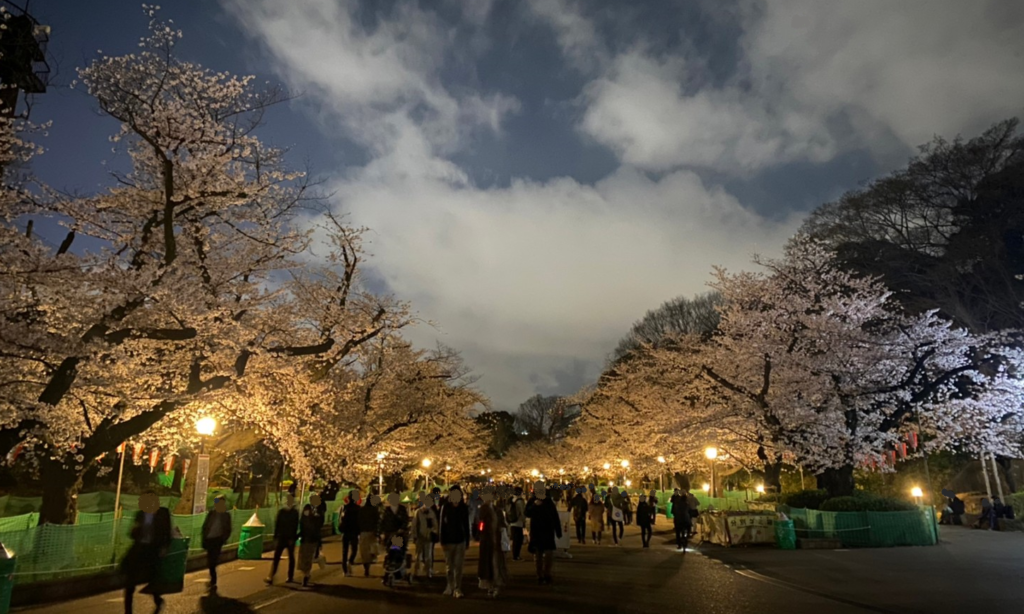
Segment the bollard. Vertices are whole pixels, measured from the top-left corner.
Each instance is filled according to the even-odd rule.
[[[8,549],[0,542],[0,614],[7,614],[10,610],[10,604],[13,587],[13,575],[16,565],[16,556],[14,552]]]
[[[240,538],[238,550],[238,558],[241,560],[258,560],[262,558],[263,551],[265,526],[259,519],[255,512],[251,517],[241,528]]]
[[[190,541],[189,537],[173,537],[167,549],[166,555],[160,559],[152,580],[142,592],[146,593],[151,592],[155,588],[159,588],[160,594],[178,593],[183,591],[186,569],[186,565]]]

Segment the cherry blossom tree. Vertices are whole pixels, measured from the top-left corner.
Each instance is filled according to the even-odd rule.
[[[211,71],[176,58],[173,45],[181,35],[149,9],[151,30],[137,54],[100,58],[78,73],[104,114],[121,124],[112,140],[128,154],[131,170],[112,174],[117,185],[96,196],[73,197],[42,189],[3,200],[4,257],[0,269],[3,326],[0,330],[0,377],[5,393],[0,401],[0,444],[27,446],[45,487],[40,522],[70,523],[74,516],[74,498],[86,466],[130,437],[139,436],[178,411],[184,417],[235,404],[232,415],[238,424],[272,434],[282,422],[280,398],[297,396],[288,383],[315,370],[321,376],[346,364],[360,346],[408,322],[405,305],[387,297],[379,298],[359,290],[360,232],[328,217],[325,224],[331,254],[315,278],[305,277],[312,234],[302,216],[317,201],[306,175],[287,168],[283,151],[265,145],[255,135],[267,108],[285,99],[281,90],[258,88],[252,80]],[[67,234],[57,248],[15,229],[14,221],[28,217],[64,225]],[[178,440],[193,436],[192,421],[167,421],[162,438]],[[281,429],[276,441],[286,450],[299,450],[297,433]]]

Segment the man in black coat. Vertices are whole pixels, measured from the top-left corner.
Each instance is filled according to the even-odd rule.
[[[546,488],[543,482],[537,481],[534,486],[533,496],[526,507],[525,514],[530,520],[530,533],[529,550],[535,557],[538,580],[539,584],[550,584],[552,580],[552,569],[554,553],[556,549],[556,540],[562,536],[560,518],[556,506],[551,499],[547,497]]]
[[[217,567],[223,547],[231,535],[231,516],[227,511],[226,499],[222,496],[218,496],[214,502],[214,509],[207,514],[202,527],[202,546],[207,554],[207,561],[210,578],[209,591],[214,594],[217,589]]]
[[[339,524],[339,530],[342,534],[343,546],[343,556],[342,563],[345,576],[352,576],[351,566],[354,565],[358,549],[360,531],[359,518],[360,507],[359,502],[360,494],[358,490],[352,489],[346,502],[342,509]]]
[[[125,577],[124,608],[126,614],[131,614],[133,610],[133,599],[136,588],[139,584],[150,583],[150,588],[156,608],[154,612],[160,612],[165,604],[158,586],[151,583],[162,558],[171,542],[171,519],[169,509],[159,506],[159,499],[154,492],[148,491],[139,496],[140,509],[135,516],[130,535],[133,543],[122,561],[121,570]]]
[[[588,508],[588,503],[583,494],[586,490],[582,487],[577,490],[576,494],[572,499],[570,503],[570,507],[575,525],[578,543],[582,544],[586,544],[586,527]]]
[[[274,531],[275,549],[270,575],[264,580],[268,584],[272,584],[278,568],[283,551],[288,550],[288,567],[287,582],[294,583],[295,557],[295,545],[297,540],[299,527],[299,513],[295,506],[295,497],[289,493],[286,498],[285,507],[279,510],[276,518]]]

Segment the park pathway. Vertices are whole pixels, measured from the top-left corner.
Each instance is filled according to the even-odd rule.
[[[327,569],[314,571],[315,589],[280,584],[267,588],[262,581],[269,569],[270,561],[235,561],[221,566],[219,597],[205,596],[206,571],[188,574],[185,593],[167,596],[166,614],[215,613],[231,614],[257,612],[268,614],[299,612],[306,614],[346,612],[402,614],[425,610],[450,614],[471,613],[560,614],[567,611],[594,614],[629,612],[648,614],[694,612],[705,614],[741,614],[755,611],[760,614],[845,613],[866,611],[813,595],[743,577],[720,563],[695,552],[677,553],[667,526],[661,525],[649,550],[642,550],[636,527],[627,527],[623,545],[572,545],[572,559],[555,559],[553,586],[538,586],[528,554],[522,562],[510,562],[511,586],[495,601],[476,587],[477,548],[472,546],[467,555],[464,584],[465,599],[444,598],[443,562],[436,567],[437,577],[409,587],[404,584],[391,591],[380,585],[381,566],[373,566],[370,578],[344,576],[340,567],[341,547],[336,537],[326,543]],[[34,614],[108,614],[122,611],[121,594],[113,592],[88,598],[16,610]],[[154,608],[148,596],[138,595],[134,611],[148,614]]]

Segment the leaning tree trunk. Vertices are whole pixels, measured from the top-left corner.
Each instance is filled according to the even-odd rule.
[[[184,463],[184,459],[181,454],[177,454],[172,469],[174,473],[171,483],[170,488],[172,492],[179,495],[182,494],[183,469]]]
[[[75,469],[75,459],[71,457],[70,462],[61,462],[67,458],[55,460],[48,458],[45,453],[41,455],[40,468],[40,475],[43,487],[43,493],[39,517],[39,524],[73,524],[75,520],[77,511],[77,496],[82,484],[82,472]]]
[[[209,476],[213,476],[231,455],[251,447],[263,439],[263,435],[254,430],[246,430],[226,434],[211,442],[207,443],[207,450],[209,454]],[[198,465],[198,455],[190,464],[186,479],[186,486],[174,511],[175,514],[192,514],[195,497],[195,488]]]
[[[827,469],[822,473],[817,476],[817,485],[819,489],[825,489],[830,497],[850,496],[853,494],[855,485],[853,472],[854,468],[852,464],[848,464],[840,467]]]

